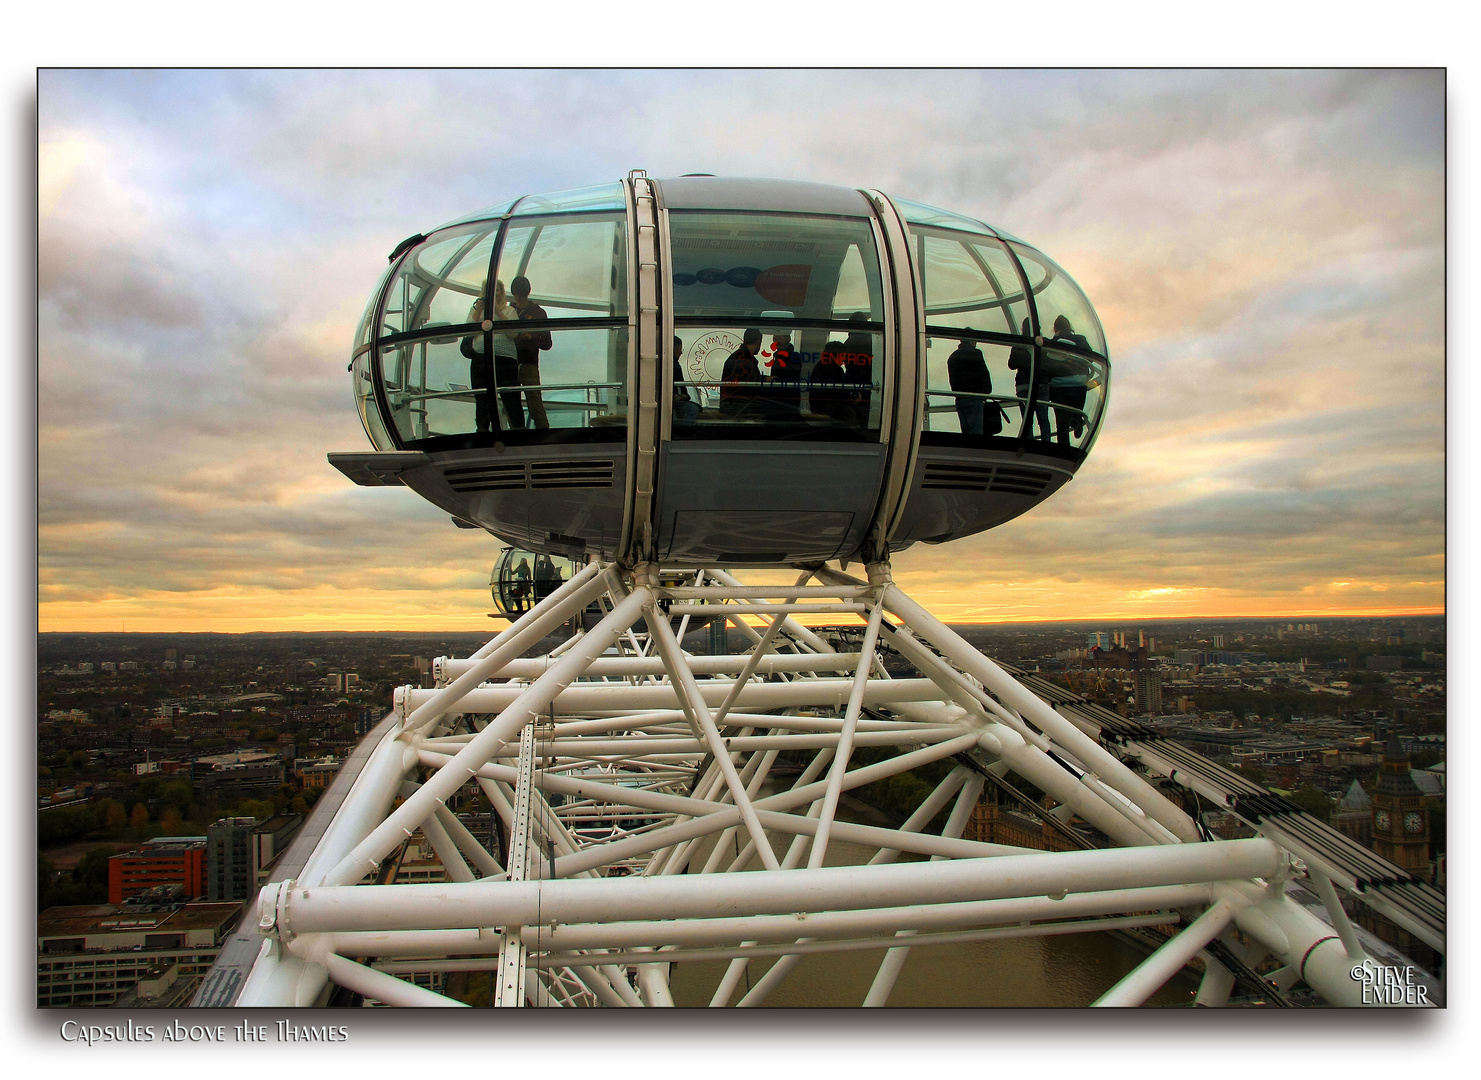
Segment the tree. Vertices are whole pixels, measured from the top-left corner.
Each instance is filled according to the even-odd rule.
[[[264,820],[274,815],[275,809],[272,801],[244,799],[237,803],[233,811],[233,816],[242,816],[253,817],[259,820]]]
[[[1331,808],[1331,800],[1326,793],[1310,785],[1299,787],[1291,796],[1291,801],[1303,810],[1325,822],[1329,820]]]
[[[162,831],[168,835],[178,834],[182,824],[182,813],[175,805],[167,805],[161,814],[160,825]]]
[[[127,812],[122,804],[115,800],[106,800],[105,815],[105,825],[109,832],[118,832],[126,826],[128,818]]]
[[[193,799],[193,791],[190,781],[184,778],[180,778],[165,785],[160,791],[159,799],[163,804],[175,807],[183,816],[189,809]]]
[[[135,831],[137,836],[142,837],[142,832],[148,828],[150,817],[147,807],[142,802],[136,804],[130,816],[130,823]]]

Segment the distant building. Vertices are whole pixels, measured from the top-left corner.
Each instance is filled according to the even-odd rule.
[[[266,883],[266,873],[287,848],[305,820],[301,814],[279,814],[257,825],[252,832],[252,858],[255,889]]]
[[[1154,668],[1140,668],[1135,671],[1134,682],[1134,698],[1137,715],[1157,715],[1163,712],[1162,685],[1161,674]]]
[[[1365,665],[1368,670],[1381,671],[1392,671],[1403,670],[1403,656],[1389,656],[1371,655],[1365,658]]]
[[[253,833],[258,823],[253,817],[231,817],[219,819],[208,828],[207,895],[211,901],[243,901],[256,894],[257,889],[255,868],[253,864]]]
[[[195,759],[192,764],[192,781],[203,793],[213,794],[220,800],[261,797],[273,794],[284,781],[284,770],[281,756],[275,752],[252,751],[209,756]]]
[[[303,822],[303,816],[295,814],[281,814],[260,822],[250,817],[221,818],[208,829],[206,873],[208,899],[224,901],[239,901],[254,898],[265,880],[265,873],[287,848]]]
[[[1367,847],[1372,847],[1372,828],[1373,822],[1372,801],[1358,780],[1353,780],[1347,792],[1333,809],[1330,820],[1332,827]]]
[[[180,885],[185,897],[193,899],[206,896],[206,858],[207,836],[183,836],[178,837],[158,837],[133,850],[110,857],[108,865],[108,903],[116,904],[145,891],[163,885]]]
[[[301,778],[304,789],[322,789],[329,784],[342,766],[344,761],[330,755],[322,758],[296,760],[294,764],[296,774]]]
[[[209,971],[241,909],[240,903],[176,903],[159,905],[78,905],[47,908],[37,918],[37,1006],[107,1006],[153,974],[174,964],[180,977],[200,977]]]

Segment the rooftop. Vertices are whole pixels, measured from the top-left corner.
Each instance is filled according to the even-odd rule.
[[[40,913],[37,920],[37,938],[74,937],[111,932],[163,929],[178,932],[196,929],[223,927],[234,919],[242,906],[237,902],[202,902],[183,904],[169,911],[139,912],[122,905],[68,905],[49,908]]]

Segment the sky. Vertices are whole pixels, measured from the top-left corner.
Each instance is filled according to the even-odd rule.
[[[983,219],[1042,248],[1080,282],[1106,326],[1114,374],[1107,417],[1091,456],[1063,491],[1018,520],[972,538],[897,554],[895,579],[942,619],[960,621],[1433,613],[1445,608],[1445,74],[1439,70],[815,71],[56,71],[38,76],[37,485],[38,624],[41,631],[476,630],[490,628],[487,577],[500,545],[403,489],[358,489],[326,463],[326,452],[370,449],[352,405],[347,364],[353,328],[390,251],[404,237],[517,195],[611,182],[637,167],[656,177],[691,172],[778,177],[874,188]]]

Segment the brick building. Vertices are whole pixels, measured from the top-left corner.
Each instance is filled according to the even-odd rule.
[[[206,896],[206,852],[207,838],[203,836],[182,836],[178,837],[159,837],[146,842],[140,848],[113,856],[108,863],[108,903],[115,904],[146,890],[163,885],[181,885],[185,898],[198,898]]]

